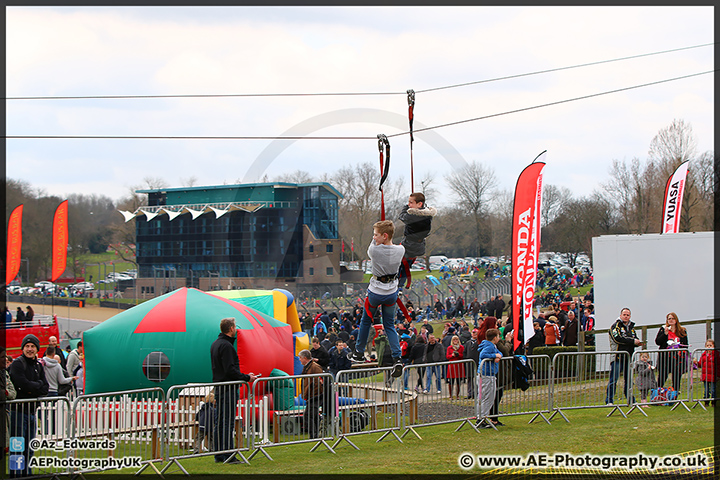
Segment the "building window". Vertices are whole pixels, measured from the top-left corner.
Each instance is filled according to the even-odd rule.
[[[148,379],[154,382],[161,382],[168,377],[170,369],[170,363],[168,357],[162,352],[152,352],[145,357],[142,367],[143,372]]]
[[[333,267],[327,267],[327,268],[326,272],[327,276],[332,276],[333,274]]]
[[[314,269],[313,267],[309,267],[309,275],[312,276],[314,275]]]
[[[314,247],[311,243],[309,246],[309,252],[312,253],[314,252]]]
[[[332,253],[333,251],[333,245],[331,244],[327,244],[326,247],[326,253]]]

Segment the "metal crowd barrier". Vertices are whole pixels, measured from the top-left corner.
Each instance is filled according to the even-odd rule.
[[[625,414],[618,406],[630,406],[632,394],[632,372],[629,353],[621,350],[612,352],[560,352],[553,357],[550,392],[550,405],[553,412],[549,419],[550,421],[559,413],[568,423],[569,421],[562,411],[573,409],[611,407],[608,417],[617,411],[625,418]],[[622,395],[626,397],[626,402],[622,404],[614,400]],[[620,384],[622,375],[623,389],[617,388]]]
[[[275,446],[313,442],[312,452],[322,445],[335,454],[333,447],[326,442],[335,438],[335,420],[336,402],[335,387],[332,375],[328,373],[320,374],[286,376],[276,377],[264,377],[256,379],[251,386],[249,413],[251,453],[247,460],[251,460],[257,453],[261,453],[270,460],[274,460],[264,448]],[[303,386],[307,383],[321,393],[308,399],[301,398]]]
[[[402,377],[396,378],[391,377],[392,367],[373,367],[369,368],[355,368],[338,372],[335,381],[336,401],[335,406],[336,428],[334,433],[337,438],[331,448],[336,448],[343,440],[354,448],[360,450],[349,438],[354,435],[373,433],[383,433],[375,442],[379,442],[391,435],[402,443],[396,432],[401,428],[402,400],[400,389]]]
[[[657,405],[672,405],[672,411],[679,405],[690,411],[686,404],[690,399],[690,390],[691,382],[685,375],[688,371],[692,372],[692,365],[690,352],[686,349],[663,349],[661,350],[638,350],[633,353],[631,366],[634,394],[631,401],[632,405],[628,414],[636,410],[647,416],[643,410],[644,406]],[[664,387],[670,383],[677,393],[675,398],[652,398],[652,388]],[[641,362],[641,356],[646,355],[652,368],[646,369]],[[645,388],[651,381],[653,386]]]
[[[716,356],[715,361],[720,357],[717,349],[712,349],[702,348],[693,350],[691,359],[693,365],[688,376],[690,383],[690,401],[694,402],[693,409],[699,405],[704,409],[710,402],[714,407],[717,397],[717,382],[713,385],[703,380],[703,377],[715,379],[720,375],[720,364],[709,358],[712,355]]]
[[[13,477],[52,476],[71,472],[73,461],[70,450],[61,447],[61,442],[72,437],[68,435],[70,426],[71,412],[70,403],[66,396],[11,400],[4,403],[2,415],[8,415],[8,457],[6,474]]]
[[[410,402],[403,402],[407,412],[403,417],[403,430],[402,439],[411,431],[417,438],[423,439],[414,428],[448,423],[461,422],[456,431],[458,431],[467,423],[476,429],[472,421],[476,416],[475,393],[476,377],[475,373],[477,369],[475,362],[471,358],[457,361],[407,365],[403,369],[403,374],[400,378],[403,383],[403,392],[411,397]],[[442,389],[447,385],[447,393]],[[443,380],[443,370],[446,374]]]
[[[530,386],[524,391],[514,383],[513,373],[514,369],[513,357],[503,357],[500,361],[497,387],[498,391],[496,399],[499,416],[533,415],[528,423],[532,423],[539,417],[549,424],[549,420],[544,414],[549,414],[551,409],[550,400],[551,366],[551,358],[547,355],[526,356],[530,366],[533,370],[533,375],[528,381]]]
[[[245,381],[209,383],[202,384],[196,383],[169,387],[166,396],[166,405],[164,413],[164,457],[168,462],[160,473],[164,473],[175,464],[184,474],[189,475],[180,462],[183,459],[215,455],[227,457],[237,455],[248,464],[248,459],[241,453],[250,449],[248,413],[249,405],[248,397],[249,387]],[[216,445],[227,447],[216,451]],[[224,435],[222,441],[219,437],[220,433]],[[216,395],[220,391],[219,402]]]
[[[153,388],[93,394],[78,396],[73,402],[70,438],[83,442],[75,452],[75,458],[81,461],[79,468],[73,468],[74,474],[112,469],[139,467],[138,474],[150,466],[156,473],[160,473],[153,463],[162,462],[163,428],[164,422],[165,393],[160,387]]]

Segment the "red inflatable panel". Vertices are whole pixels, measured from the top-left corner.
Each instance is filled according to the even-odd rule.
[[[241,373],[253,373],[267,378],[274,368],[287,372],[293,372],[294,355],[292,330],[290,325],[285,325],[281,327],[258,326],[250,330],[237,329],[237,348]]]

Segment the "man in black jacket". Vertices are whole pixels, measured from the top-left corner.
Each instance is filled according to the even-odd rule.
[[[43,397],[48,394],[48,383],[46,379],[43,366],[37,359],[37,353],[40,347],[39,339],[35,335],[27,334],[21,343],[22,353],[10,366],[9,373],[17,393],[16,400]],[[36,401],[26,403],[12,404],[10,411],[10,437],[24,437],[24,452],[14,452],[9,467],[11,477],[24,477],[33,475],[28,466],[34,451],[30,448],[30,441],[34,438],[36,429],[36,417],[35,412],[38,406]]]
[[[473,372],[477,372],[477,367],[479,364],[479,352],[478,348],[479,344],[477,339],[478,329],[476,328],[471,331],[471,338],[464,343],[463,348],[463,359],[473,359],[475,362]],[[475,375],[468,375],[467,396],[468,399],[475,398],[477,390],[475,379]]]
[[[611,362],[609,382],[607,387],[606,404],[613,404],[616,385],[621,372],[624,376],[624,391],[625,395],[629,400],[632,390],[630,383],[629,368],[634,349],[642,343],[637,337],[634,327],[634,323],[630,321],[631,313],[629,308],[623,308],[618,318],[609,331],[610,341],[610,348],[619,352],[628,352],[627,356],[623,355],[619,353],[615,355],[615,359]]]
[[[223,318],[220,323],[221,332],[211,346],[210,352],[213,383],[239,381],[252,382],[258,377],[252,373],[246,375],[240,371],[239,359],[235,345],[237,331],[234,318]],[[217,413],[214,434],[214,448],[219,452],[215,456],[215,462],[232,464],[241,462],[231,450],[233,449],[233,431],[237,405],[239,397],[238,385],[221,385],[215,387],[215,393]]]

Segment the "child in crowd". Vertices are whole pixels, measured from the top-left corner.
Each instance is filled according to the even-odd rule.
[[[212,443],[214,422],[215,420],[215,399],[214,392],[210,391],[205,397],[204,400],[196,414],[195,418],[198,423],[198,427],[195,439],[194,454],[200,453],[202,449],[203,438],[207,438],[207,450],[212,452],[213,448]]]
[[[485,338],[479,345],[479,363],[478,373],[481,377],[481,393],[480,419],[477,425],[482,428],[493,428],[490,423],[481,423],[488,415],[492,406],[493,406],[497,384],[497,375],[502,354],[496,346],[500,339],[500,331],[494,327],[486,331]],[[487,362],[483,363],[483,359],[492,359],[492,362]]]
[[[635,379],[635,384],[640,392],[641,400],[644,404],[647,400],[647,396],[649,391],[654,388],[657,388],[657,384],[654,371],[655,367],[650,360],[649,354],[646,352],[642,352],[639,359],[634,365]],[[648,407],[648,405],[642,405],[642,407]]]
[[[369,283],[363,314],[361,319],[359,335],[354,351],[351,355],[351,361],[358,363],[366,361],[363,352],[367,343],[373,315],[378,309],[381,311],[384,330],[391,350],[393,367],[391,375],[398,378],[402,373],[401,352],[398,335],[394,323],[395,309],[398,296],[398,284],[397,273],[406,249],[401,245],[393,245],[392,240],[394,233],[394,223],[388,219],[374,223],[373,228],[373,238],[367,252],[372,264],[372,276]]]
[[[705,346],[705,350],[700,357],[699,361],[695,361],[695,364],[700,366],[701,370],[701,379],[705,387],[704,391],[705,405],[710,404],[715,407],[716,389],[716,384],[720,377],[720,353],[715,348],[715,343],[713,339],[707,339]]]

